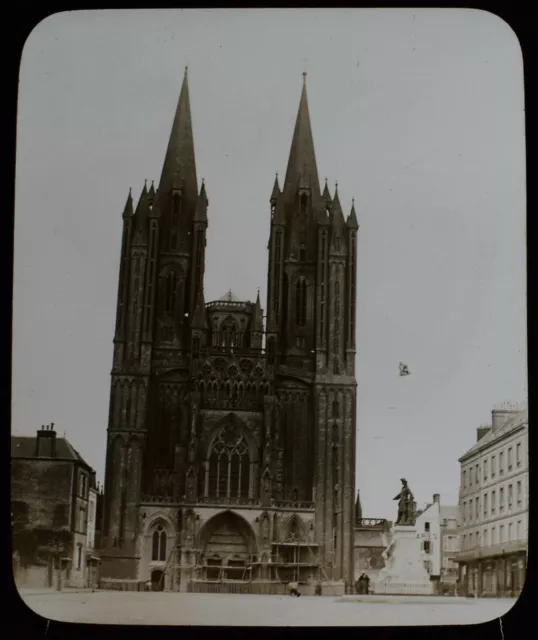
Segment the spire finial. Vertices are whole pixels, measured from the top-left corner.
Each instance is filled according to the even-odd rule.
[[[302,74],[303,76],[303,85],[307,84],[306,83],[307,72],[305,71],[304,70]]]

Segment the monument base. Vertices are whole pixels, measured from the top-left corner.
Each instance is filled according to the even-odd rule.
[[[386,565],[379,573],[373,585],[375,594],[414,595],[432,595],[434,591],[434,586],[425,568],[421,554],[421,547],[420,540],[417,536],[416,526],[406,525],[395,525],[392,532],[392,542],[384,553]]]

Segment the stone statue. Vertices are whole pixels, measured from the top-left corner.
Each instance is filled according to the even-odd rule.
[[[393,499],[398,501],[398,517],[395,525],[415,525],[415,520],[414,497],[406,481],[408,480],[401,478],[402,486],[400,493]]]

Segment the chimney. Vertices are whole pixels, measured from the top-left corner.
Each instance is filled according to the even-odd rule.
[[[492,428],[493,427],[487,426],[481,426],[477,428],[477,442],[479,442]]]
[[[492,412],[492,429],[494,433],[496,431],[506,424],[506,422],[519,413],[519,409],[507,409],[504,408],[500,409],[494,409]]]
[[[56,433],[53,428],[54,423],[44,426],[37,431],[36,442],[36,448],[35,453],[36,457],[56,457]]]
[[[439,503],[440,501],[440,494],[436,493],[434,494],[433,495],[433,503]]]

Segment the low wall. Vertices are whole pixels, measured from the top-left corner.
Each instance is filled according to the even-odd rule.
[[[15,574],[15,582],[18,588],[48,588],[52,586],[50,571],[47,566],[33,565],[29,565],[25,567],[17,567]]]
[[[109,579],[101,579],[99,582],[99,589],[106,590],[133,591],[146,591],[145,583],[140,581],[135,580]]]
[[[192,593],[205,593],[270,595],[289,595],[289,588],[288,584],[274,581],[255,581],[251,582],[245,581],[198,581],[192,580],[187,585],[187,592]],[[323,582],[321,585],[321,596],[343,596],[345,593],[345,586],[343,582]],[[316,584],[299,584],[298,588],[301,595],[316,595]]]

